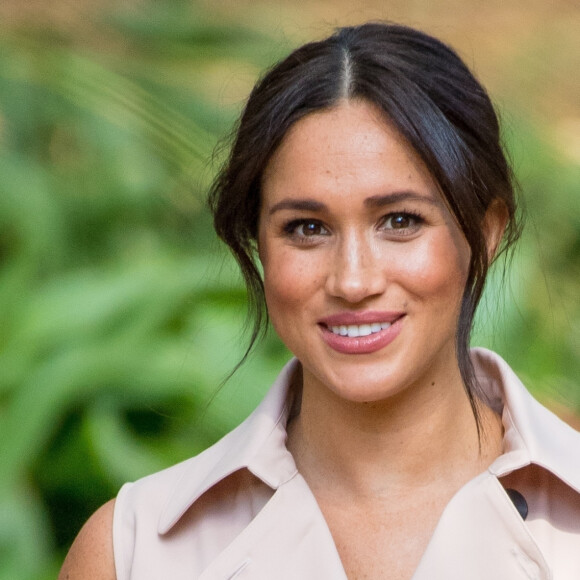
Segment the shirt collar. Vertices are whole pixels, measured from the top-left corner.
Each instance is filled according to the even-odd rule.
[[[471,353],[477,377],[493,408],[501,412],[504,428],[504,453],[493,462],[489,469],[495,475],[499,477],[530,464],[536,464],[549,471],[580,494],[580,434],[565,423],[534,399],[509,366],[499,355],[482,348],[475,348]]]
[[[292,406],[291,386],[293,377],[300,369],[299,361],[292,359],[284,368],[257,409],[239,426],[206,451],[185,463],[186,467],[171,493],[160,518],[158,530],[162,535],[170,530],[193,503],[207,491],[219,482],[240,469],[247,469],[274,490],[293,477],[297,471],[295,463],[285,445],[286,425]],[[537,402],[529,393],[508,365],[499,355],[482,348],[474,348],[471,353],[477,378],[494,409],[502,414],[504,426],[504,452],[489,468],[490,472],[499,477],[532,463],[542,466],[580,493],[580,435]]]
[[[271,488],[276,489],[295,475],[297,470],[293,457],[285,446],[287,421],[291,410],[293,398],[290,394],[293,376],[301,367],[296,359],[292,359],[283,369],[263,400],[253,413],[240,425],[212,446],[196,457],[185,462],[185,469],[177,482],[161,515],[158,528],[159,533],[163,534],[169,531],[195,501],[216,484],[238,470],[246,468]]]

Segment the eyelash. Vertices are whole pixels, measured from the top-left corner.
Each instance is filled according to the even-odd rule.
[[[399,231],[401,235],[409,235],[415,232],[417,227],[421,225],[425,222],[425,218],[420,214],[415,211],[403,210],[401,211],[391,212],[383,217],[381,221],[381,229],[390,220],[399,217],[403,217],[410,220],[413,224],[408,227],[399,229],[395,228],[388,228],[387,231]]]
[[[424,217],[415,211],[401,210],[403,211],[390,212],[381,218],[379,229],[390,232],[399,232],[395,235],[402,236],[410,235],[416,231],[416,228],[425,222]],[[329,235],[329,230],[320,220],[307,218],[302,218],[298,219],[294,219],[283,225],[283,234],[302,243],[311,243],[313,238]],[[384,228],[385,224],[389,221],[400,217],[406,218],[411,221],[411,225],[405,228]],[[298,227],[312,225],[319,227],[324,232],[314,233],[310,235],[303,233],[298,233]]]
[[[309,219],[305,218],[303,219],[295,219],[290,221],[284,225],[283,230],[284,234],[288,236],[304,242],[309,242],[308,238],[312,237],[316,237],[320,235],[328,235],[328,233],[318,234],[314,234],[310,236],[303,233],[301,235],[296,231],[299,227],[311,224],[319,227],[326,232],[329,230],[318,220],[314,219]]]

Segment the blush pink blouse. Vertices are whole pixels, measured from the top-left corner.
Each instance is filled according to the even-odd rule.
[[[115,506],[113,537],[117,580],[246,580],[347,580],[331,534],[315,499],[285,446],[287,420],[290,410],[289,383],[299,363],[294,359],[285,367],[261,404],[243,424],[198,456],[121,488]],[[472,356],[480,383],[503,418],[505,452],[484,472],[460,489],[446,507],[412,580],[580,580],[580,435],[533,399],[502,358],[485,349],[473,349]],[[506,481],[526,499],[528,513],[525,521],[504,489]]]

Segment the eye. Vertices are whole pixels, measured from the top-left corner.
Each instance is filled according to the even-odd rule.
[[[288,234],[300,238],[320,236],[325,236],[329,234],[328,230],[317,220],[309,220],[303,219],[301,220],[294,220],[290,222],[284,227],[284,231]]]
[[[404,211],[391,213],[385,216],[380,227],[382,230],[402,235],[409,235],[415,233],[420,227],[424,220],[420,215],[410,212]]]

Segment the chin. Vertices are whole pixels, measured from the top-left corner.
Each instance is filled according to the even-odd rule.
[[[365,374],[360,372],[360,368],[350,373],[341,373],[340,377],[334,376],[328,376],[322,379],[322,383],[339,398],[354,403],[367,404],[383,402],[405,390],[405,387],[395,383],[392,377],[382,373],[380,378],[370,375],[365,379]]]

